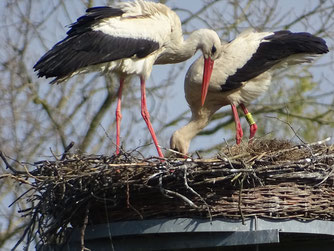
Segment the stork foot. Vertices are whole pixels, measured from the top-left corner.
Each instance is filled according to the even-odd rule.
[[[231,104],[232,112],[234,117],[236,130],[236,143],[238,146],[241,142],[243,136],[243,132],[240,121],[236,107],[236,106]]]
[[[252,114],[248,111],[244,104],[241,103],[240,106],[242,109],[245,115],[247,121],[250,127],[250,135],[249,139],[252,140],[254,137],[257,130],[257,126],[254,119],[253,118]]]
[[[237,127],[236,136],[236,144],[239,145],[241,143],[243,135],[243,131],[241,127],[241,125],[238,129]]]
[[[251,126],[250,124],[250,136],[249,138],[251,141],[254,137],[257,130],[257,125],[256,124],[252,124]]]

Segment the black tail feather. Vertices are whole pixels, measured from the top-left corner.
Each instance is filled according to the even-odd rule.
[[[228,77],[225,84],[226,86],[230,84],[231,86],[235,83],[240,83],[251,79],[261,74],[291,56],[301,54],[314,56],[326,53],[329,51],[324,39],[305,32],[294,33],[287,30],[281,30],[283,31],[278,31],[271,35],[264,38],[256,51],[253,55],[242,68],[238,69],[234,75]]]

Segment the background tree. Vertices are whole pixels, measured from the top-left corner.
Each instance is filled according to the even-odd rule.
[[[118,85],[112,75],[102,76],[97,73],[76,76],[67,82],[60,85],[48,85],[49,80],[39,79],[31,68],[41,56],[57,42],[64,38],[69,25],[82,15],[87,7],[98,5],[111,4],[115,1],[91,0],[66,1],[62,0],[45,1],[41,0],[2,0],[0,4],[0,77],[0,122],[1,126],[0,137],[1,150],[13,160],[10,164],[21,171],[25,168],[14,161],[33,162],[62,152],[71,141],[75,142],[75,148],[83,152],[102,154],[113,154],[115,150],[115,102]],[[254,102],[250,108],[260,126],[257,136],[291,139],[295,139],[295,134],[284,121],[290,124],[305,141],[312,141],[333,135],[333,105],[334,53],[330,52],[311,65],[304,65],[277,71],[269,91],[265,95]],[[289,1],[221,0],[192,0],[186,1],[166,0],[162,2],[171,7],[180,15],[185,33],[201,27],[207,27],[215,29],[224,41],[229,41],[243,30],[251,27],[260,30],[272,30],[289,29],[293,31],[306,31],[324,38],[331,50],[333,46],[334,28],[334,0],[293,2]],[[182,126],[190,115],[184,96],[183,83],[185,72],[195,58],[184,63],[167,66],[154,66],[152,76],[148,82],[148,105],[159,140],[163,147],[169,147],[169,138],[173,131]],[[134,82],[125,89],[123,100],[123,129],[121,139],[126,150],[136,149],[146,156],[156,154],[145,125],[141,119],[139,107],[139,86]],[[0,210],[1,214],[0,248],[10,248],[25,226],[25,222],[17,213],[18,208],[23,209],[30,205],[24,203],[8,208],[9,204],[17,198],[26,187],[15,187],[11,181],[1,179],[0,184],[2,193]],[[192,142],[191,151],[200,150],[213,155],[225,141],[234,141],[234,125],[230,109],[227,107],[218,112],[208,127]],[[2,164],[2,172],[8,172]],[[243,123],[246,132],[247,123]]]

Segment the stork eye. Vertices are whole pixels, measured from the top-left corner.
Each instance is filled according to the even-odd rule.
[[[215,54],[215,53],[217,50],[215,46],[213,44],[211,51],[212,55]]]

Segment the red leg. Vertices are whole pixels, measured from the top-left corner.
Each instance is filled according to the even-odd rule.
[[[235,105],[231,105],[232,110],[235,122],[236,130],[236,143],[239,144],[241,143],[241,138],[242,140],[243,133],[240,121],[237,110]]]
[[[248,138],[252,139],[254,137],[257,130],[257,126],[251,114],[247,109],[244,104],[240,104],[240,106],[242,109],[246,117],[247,121],[250,126],[250,137]]]
[[[118,155],[120,151],[120,123],[122,118],[121,109],[121,105],[122,91],[124,82],[124,78],[120,78],[120,85],[118,91],[118,96],[116,112],[115,115],[116,113],[116,155]]]
[[[145,121],[150,132],[154,143],[158,152],[159,156],[159,157],[164,158],[164,157],[160,148],[153,128],[149,118],[150,118],[149,111],[148,113],[146,102],[146,94],[145,85],[145,81],[143,77],[140,77],[141,83],[141,112],[142,116]]]

